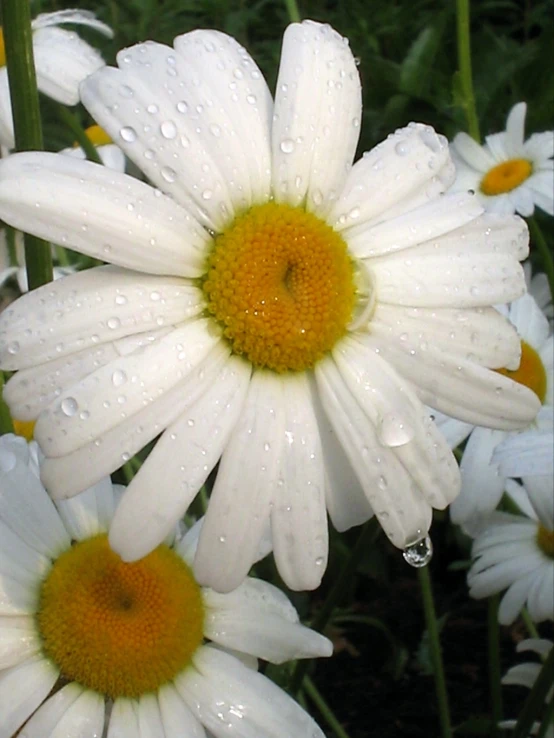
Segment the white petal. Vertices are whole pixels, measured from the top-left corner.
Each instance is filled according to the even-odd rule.
[[[182,516],[222,454],[240,414],[248,386],[251,367],[236,356],[222,365],[227,357],[224,352],[220,361],[207,371],[202,386],[204,391],[166,431],[130,484],[119,506],[110,531],[110,544],[125,561],[132,561],[143,557],[164,539]]]
[[[18,738],[51,738],[52,734],[58,736],[57,728],[69,709],[74,705],[79,698],[85,692],[84,688],[75,682],[71,682],[60,689],[42,704],[42,705],[33,715],[18,735]]]
[[[431,196],[436,198],[437,190],[433,177],[450,160],[446,138],[437,135],[431,127],[413,123],[407,127],[398,130],[356,162],[346,180],[343,191],[327,218],[337,231],[349,226],[372,221],[379,222],[387,218],[387,211],[406,198],[429,186]]]
[[[50,560],[32,548],[18,535],[9,528],[4,521],[0,519],[0,573],[15,579],[19,582],[33,588],[50,566]]]
[[[169,332],[172,328],[164,328],[134,335],[103,344],[96,344],[97,334],[92,334],[93,346],[87,349],[21,370],[11,377],[4,389],[4,399],[8,405],[13,417],[24,421],[35,420],[41,412],[54,402],[59,396],[73,385],[99,368],[122,356],[127,355],[143,347],[151,344]]]
[[[197,277],[203,272],[204,251],[211,238],[186,211],[165,195],[137,179],[88,161],[82,161],[59,154],[33,152],[14,155],[0,162],[0,217],[15,227],[77,251],[127,268],[150,273]]]
[[[527,105],[523,101],[513,106],[508,116],[506,124],[506,136],[505,141],[507,151],[510,157],[520,157],[523,151],[524,137],[524,128]]]
[[[93,537],[107,532],[113,516],[115,505],[112,484],[110,478],[106,478],[69,500],[59,500],[56,504],[57,508],[72,539],[78,541]]]
[[[530,589],[527,600],[530,618],[537,623],[547,620],[552,620],[554,616],[554,581],[552,561],[548,558],[544,563],[541,571],[541,575],[534,581]]]
[[[441,433],[445,438],[453,450],[465,440],[474,428],[471,424],[462,422],[448,416],[435,409],[430,409],[431,416]]]
[[[117,425],[98,438],[82,446],[75,451],[62,457],[46,459],[41,470],[41,476],[44,483],[54,497],[59,498],[71,496],[98,481],[106,474],[114,471],[174,422],[205,390],[203,374],[207,381],[216,377],[218,357],[228,352],[224,344],[218,344],[205,358],[199,357],[196,367],[170,389],[135,413],[126,417]]]
[[[31,23],[32,30],[35,31],[40,28],[68,23],[86,26],[95,30],[110,38],[114,35],[110,27],[98,20],[93,12],[85,10],[68,9],[49,13],[41,13],[34,18]]]
[[[550,333],[550,328],[548,320],[534,299],[530,294],[526,294],[511,304],[509,312],[509,318],[515,327],[522,339],[528,343],[538,351],[543,345],[548,338]]]
[[[469,308],[465,309],[443,308],[438,309],[405,307],[396,305],[378,304],[372,317],[370,331],[375,326],[389,334],[394,341],[404,342],[410,340],[418,343],[423,352],[427,346],[433,346],[444,353],[460,357],[490,368],[499,368],[519,365],[521,350],[521,343],[511,323],[493,308]]]
[[[471,569],[468,575],[468,582],[470,586],[470,597],[481,598],[502,590],[520,579],[526,577],[539,568],[543,560],[539,552],[531,550],[525,555],[520,555],[516,558],[502,558],[494,565],[474,575]],[[496,555],[503,557],[503,552]]]
[[[340,193],[353,160],[360,130],[361,108],[361,86],[353,55],[348,46],[348,42],[329,26],[309,21],[289,25],[284,34],[280,66],[276,90],[274,118],[272,131],[273,187],[275,199],[297,206],[306,201],[307,209],[323,216]]]
[[[347,338],[334,348],[333,357],[345,383],[377,430],[378,437],[383,446],[391,448],[419,488],[429,505],[443,510],[456,496],[460,488],[460,482],[458,466],[444,438],[439,432],[415,394],[410,384],[401,378],[389,364],[379,357],[371,343],[361,343]]]
[[[104,266],[83,271],[39,288],[24,296],[12,306],[9,316],[0,323],[0,359],[6,368],[20,368],[31,367],[103,343],[183,322],[204,310],[204,301],[201,291],[187,281],[174,277],[158,277],[109,266]],[[14,335],[18,338],[19,350],[13,355]]]
[[[484,212],[476,196],[465,193],[454,194],[450,193],[435,199],[415,209],[373,225],[364,224],[347,228],[343,233],[343,237],[347,239],[348,247],[357,258],[365,258],[378,256],[402,250],[442,236],[456,230],[473,221]]]
[[[317,393],[317,388],[313,387],[312,401],[317,420],[318,429],[321,441],[326,475],[326,506],[333,525],[337,531],[342,532],[354,526],[364,523],[373,515],[373,511],[366,497],[362,487],[324,411]]]
[[[62,394],[56,403],[42,413],[35,426],[35,436],[46,456],[63,456],[96,439],[164,394],[190,373],[217,343],[218,338],[209,319],[192,320],[172,331],[157,342],[128,356],[123,356],[98,369]]]
[[[158,698],[164,730],[167,738],[176,738],[181,735],[186,736],[186,738],[206,738],[206,734],[201,724],[193,715],[182,699],[171,682],[162,686],[158,692]]]
[[[465,447],[460,469],[462,480],[462,488],[460,494],[451,507],[451,518],[454,523],[461,525],[466,533],[473,536],[483,524],[488,516],[497,506],[502,496],[504,489],[505,478],[499,474],[498,466],[491,463],[492,455],[495,448],[506,436],[505,432],[478,427],[473,430]]]
[[[5,66],[0,69],[0,144],[11,150],[15,145],[11,102],[7,72],[7,67]]]
[[[259,579],[247,578],[237,589],[230,593],[221,595],[211,590],[204,590],[204,600],[207,611],[205,626],[205,636],[223,646],[279,664],[292,659],[331,656],[333,648],[329,640],[299,623],[296,611],[284,593],[272,585]]]
[[[552,494],[553,486],[553,479],[552,475],[536,475],[525,477],[523,480],[525,488],[534,511],[543,526],[549,530],[554,530],[554,497]]]
[[[51,738],[81,738],[85,736],[97,737],[102,735],[104,727],[104,715],[105,711],[104,696],[87,689],[85,689],[69,707],[57,723],[51,733],[42,733],[42,736],[47,735]],[[40,711],[34,715],[40,722]],[[22,738],[26,735],[23,730]]]
[[[75,33],[54,26],[38,28],[33,34],[33,47],[38,89],[49,97],[65,105],[76,105],[79,101],[79,85],[86,77],[104,65],[104,61],[99,53]]]
[[[379,301],[412,307],[483,307],[516,299],[526,292],[524,274],[517,260],[510,255],[502,253],[471,253],[460,243],[454,251],[441,244],[439,239],[433,252],[423,247],[415,247],[411,250],[374,259],[369,262]]]
[[[531,135],[524,145],[524,151],[529,157],[535,160],[546,160],[554,156],[554,131],[544,131],[546,132],[535,133]]]
[[[319,586],[327,565],[328,547],[328,531],[325,498],[324,464],[316,417],[312,406],[308,381],[305,374],[287,376],[283,386],[283,401],[285,417],[284,444],[277,471],[277,485],[271,511],[271,527],[275,560],[280,574],[287,586],[294,590],[311,590]]]
[[[357,400],[353,397],[332,360],[328,359],[317,363],[315,374],[322,404],[332,426],[367,496],[369,501],[385,532],[395,546],[402,548],[423,537],[431,525],[431,509],[392,450],[384,446],[378,438],[374,423],[367,416]]]
[[[136,700],[120,698],[115,700],[111,713],[107,738],[140,738],[140,734],[138,718],[138,706]]]
[[[496,162],[485,147],[480,146],[472,137],[462,131],[456,135],[452,144],[458,156],[462,158],[466,164],[483,174],[488,170],[496,165]]]
[[[41,656],[0,672],[0,712],[2,719],[0,726],[0,738],[10,738],[46,697],[57,679],[59,672],[51,663]]]
[[[3,436],[0,442],[3,453],[0,466],[0,518],[9,528],[29,546],[44,556],[54,558],[70,546],[70,539],[56,510],[30,465],[28,446],[24,439],[12,436]]]
[[[536,579],[540,580],[540,571],[523,577],[512,584],[503,597],[501,601],[498,613],[499,622],[503,625],[510,625],[518,616],[522,608],[526,603],[530,588]]]
[[[538,432],[533,429],[510,438],[505,441],[496,449],[495,460],[499,465],[502,474],[511,477],[523,477],[538,474],[554,474],[554,464],[552,452],[553,440],[553,432]]]
[[[195,72],[202,81],[200,87],[192,85],[187,99],[191,108],[205,101],[197,94],[200,88],[202,96],[218,102],[203,111],[203,140],[207,127],[212,138],[217,137],[222,149],[210,146],[210,152],[215,155],[219,165],[226,168],[227,186],[237,188],[231,191],[232,204],[236,207],[243,201],[247,192],[251,193],[245,202],[250,205],[269,200],[271,167],[270,134],[272,121],[273,103],[269,89],[258,67],[247,51],[230,36],[214,30],[199,30],[175,37],[174,46],[180,57],[186,61],[187,76]],[[233,151],[242,158],[232,160],[231,155]],[[186,157],[186,166],[191,167],[190,157]]]
[[[376,323],[372,328],[372,335],[377,342],[380,355],[389,362],[402,374],[413,382],[420,398],[423,402],[447,414],[473,424],[507,430],[519,429],[529,424],[537,414],[540,404],[536,395],[525,387],[508,379],[504,376],[459,357],[449,355],[430,345],[422,349],[418,341],[410,339],[396,342],[389,332],[381,329]],[[360,333],[360,340],[365,340]]]
[[[502,132],[485,136],[485,146],[488,148],[496,163],[501,163],[511,158],[510,154],[508,152],[506,132]]]
[[[202,647],[194,655],[194,670],[190,669],[178,676],[175,682],[177,689],[192,711],[216,738],[225,738],[236,734],[243,738],[285,738],[298,737],[323,738],[323,734],[309,715],[281,689],[268,679],[246,667],[233,657],[214,648]]]
[[[283,406],[283,380],[279,375],[261,370],[253,373],[242,413],[222,457],[199,541],[194,567],[195,575],[199,583],[221,592],[230,592],[242,582],[253,562],[270,513],[270,505],[275,493],[277,470],[284,440],[285,421]]]
[[[154,694],[143,694],[138,701],[138,714],[139,732],[140,738],[166,738],[157,698]]]
[[[531,689],[540,671],[540,665],[533,663],[523,663],[510,668],[504,676],[501,681],[503,685],[512,685],[525,686]]]
[[[41,643],[34,618],[29,616],[0,616],[0,670],[16,665],[39,652],[41,648]]]

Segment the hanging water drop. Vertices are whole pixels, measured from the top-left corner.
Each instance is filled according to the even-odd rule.
[[[403,552],[403,556],[406,562],[411,566],[415,568],[421,568],[427,565],[431,560],[433,553],[433,549],[431,540],[429,536],[425,536],[425,537],[406,547]]]

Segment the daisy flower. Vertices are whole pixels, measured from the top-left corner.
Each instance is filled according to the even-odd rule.
[[[493,455],[497,447],[509,439],[520,452],[525,452],[527,445],[532,439],[529,434],[551,432],[554,414],[554,345],[549,322],[530,295],[525,295],[502,310],[517,330],[521,340],[521,360],[518,368],[514,370],[501,369],[502,373],[532,390],[541,402],[541,408],[525,433],[520,433],[475,426],[438,415],[435,420],[454,448],[469,435],[460,466],[462,479],[461,493],[450,508],[452,521],[463,527],[467,534],[474,536],[486,521],[486,516],[496,508],[504,490],[505,479],[508,475],[499,470],[497,461],[493,461]],[[552,446],[539,457],[527,456],[539,474],[548,474],[547,456],[552,454]],[[513,455],[512,464],[517,459]]]
[[[331,655],[332,646],[329,640],[300,624],[296,611],[282,592],[261,580],[247,578],[234,593],[222,595],[198,586],[191,569],[199,523],[180,539],[172,537],[139,563],[126,564],[108,546],[107,535],[119,490],[106,478],[74,499],[53,504],[38,479],[37,446],[10,434],[0,439],[0,715],[0,738],[8,738],[21,728],[21,738],[44,738],[51,735],[109,736],[175,738],[210,735],[219,738],[248,735],[263,738],[288,738],[293,735],[323,738],[323,734],[302,708],[267,678],[257,673],[257,657],[279,664],[289,659]]]
[[[507,116],[506,131],[486,136],[485,145],[481,146],[467,134],[462,132],[456,135],[451,147],[456,169],[456,177],[452,191],[474,191],[487,211],[503,214],[519,213],[524,216],[531,216],[537,206],[553,216],[554,212],[554,180],[553,175],[554,131],[536,133],[524,142],[524,125],[527,105],[523,102],[515,105]]]
[[[220,462],[196,556],[195,573],[200,582],[220,591],[232,591],[249,571],[258,542],[270,525],[277,567],[292,589],[315,589],[325,570],[328,551],[327,511],[339,532],[376,515],[389,538],[399,549],[421,544],[430,528],[433,507],[445,508],[459,491],[459,471],[450,449],[430,420],[421,400],[470,422],[510,429],[528,425],[540,405],[532,391],[486,368],[517,364],[520,344],[511,325],[490,306],[522,294],[526,287],[520,261],[528,252],[528,231],[521,219],[486,215],[470,194],[442,195],[453,177],[447,142],[427,126],[414,124],[398,131],[352,166],[359,133],[362,94],[356,64],[346,41],[328,26],[306,21],[285,30],[275,102],[255,62],[235,40],[217,31],[197,31],[175,38],[173,49],[150,41],[119,52],[117,69],[104,67],[81,85],[83,104],[155,186],[93,164],[46,153],[17,154],[0,164],[0,218],[110,263],[37,290],[10,307],[0,320],[0,362],[3,368],[22,370],[10,380],[4,396],[15,418],[37,421],[35,435],[47,457],[41,477],[56,498],[72,495],[123,463],[154,438],[163,434],[129,487],[114,518],[109,542],[125,561],[138,559],[160,543],[185,511],[216,464]]]
[[[58,26],[65,24],[72,24],[88,26],[111,38],[114,34],[107,25],[96,19],[93,12],[78,10],[63,10],[50,13],[39,14],[32,22],[33,42],[33,49],[38,89],[47,96],[65,105],[76,105],[79,101],[79,84],[90,74],[103,66],[104,62],[100,54],[74,32],[65,30]],[[14,136],[11,105],[3,35],[0,27],[0,143],[8,148],[14,148]]]
[[[485,529],[474,539],[472,550],[473,564],[468,573],[468,582],[471,596],[478,599],[490,596],[507,589],[501,601],[499,609],[499,622],[505,625],[511,624],[517,617],[522,607],[526,606],[533,621],[538,622],[554,619],[554,518],[553,477],[527,477],[524,488],[513,480],[506,480],[506,490],[522,511],[522,515],[515,515],[502,512],[493,512]]]
[[[521,686],[532,689],[541,669],[541,664],[537,662],[526,662],[510,668],[502,679],[502,684],[507,685]],[[527,639],[517,644],[516,649],[518,653],[529,651],[534,652],[544,660],[547,657],[553,646],[552,641],[545,639],[536,639]],[[499,723],[499,727],[503,729],[514,729],[517,723],[517,720],[507,720]],[[554,738],[554,723],[549,726],[544,734],[544,738]],[[538,722],[533,724],[530,736],[537,735],[541,725]],[[554,688],[552,688],[546,698],[547,703],[551,701],[554,695]]]
[[[99,126],[95,124],[89,127],[84,131],[87,137],[95,147],[102,164],[110,168],[120,172],[125,172],[125,156],[120,147],[115,144],[107,133]],[[87,158],[85,151],[77,145],[64,149],[59,153],[83,160]]]

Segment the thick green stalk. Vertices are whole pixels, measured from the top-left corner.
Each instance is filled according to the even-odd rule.
[[[498,611],[500,598],[499,595],[494,595],[488,599],[488,654],[489,676],[489,689],[492,714],[492,721],[490,737],[495,738],[502,734],[498,724],[502,719],[502,707],[501,674],[499,641],[500,631],[498,619]]]
[[[291,23],[298,23],[301,21],[301,17],[298,6],[296,0],[285,0],[285,4],[289,17]]]
[[[546,697],[554,681],[554,648],[552,648],[548,655],[525,703],[514,730],[512,738],[527,738],[530,733],[532,725],[536,721],[538,716],[543,710]]]
[[[325,721],[333,731],[337,738],[349,738],[348,734],[341,725],[328,705],[311,679],[307,676],[305,676],[303,682],[303,688],[319,711]]]
[[[3,29],[15,134],[16,151],[42,150],[43,144],[41,122],[33,54],[30,9],[29,3],[21,0],[2,0]],[[25,235],[25,257],[29,288],[33,289],[52,280],[52,262],[49,244],[35,236]]]
[[[76,117],[68,108],[60,104],[58,107],[58,115],[63,124],[71,131],[80,147],[83,149],[88,160],[100,164],[102,163],[97,150],[86,134]]]
[[[319,631],[323,630],[330,618],[334,609],[340,602],[363,555],[367,550],[367,546],[377,535],[380,528],[373,517],[363,527],[352,551],[329,593],[322,607],[310,625],[312,629]],[[300,688],[310,663],[310,659],[303,659],[296,664],[291,680],[291,693],[295,694]]]
[[[538,733],[536,734],[536,738],[546,738],[549,728],[554,727],[554,697],[550,702],[547,707],[542,721]]]
[[[441,648],[439,630],[434,603],[431,580],[428,565],[417,570],[420,585],[429,642],[431,660],[433,669],[441,732],[441,738],[452,738],[452,733],[449,704]]]
[[[3,400],[2,396],[4,384],[4,377],[2,372],[0,370],[0,434],[9,433],[13,433],[13,424],[11,416],[7,406]]]
[[[463,98],[463,106],[466,117],[469,134],[478,142],[480,141],[479,123],[476,108],[472,77],[470,34],[470,15],[469,0],[457,0],[456,4],[458,68]]]
[[[532,241],[536,246],[541,258],[542,264],[547,277],[552,298],[554,301],[554,261],[553,256],[540,227],[536,219],[532,216],[528,221]]]

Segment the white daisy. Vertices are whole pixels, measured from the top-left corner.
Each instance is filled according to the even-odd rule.
[[[523,102],[515,105],[507,116],[506,131],[487,136],[482,147],[466,133],[457,134],[451,146],[456,169],[456,178],[451,190],[457,192],[473,190],[487,211],[504,214],[517,212],[524,216],[531,216],[536,206],[554,215],[554,179],[553,174],[554,130],[534,134],[524,142],[524,125],[527,105]]]
[[[195,562],[198,580],[222,592],[234,589],[248,572],[259,540],[271,524],[276,561],[283,579],[293,590],[317,587],[325,570],[328,546],[327,512],[340,532],[367,519],[374,511],[392,542],[401,549],[425,539],[434,507],[445,508],[459,490],[459,468],[421,401],[474,423],[512,429],[530,423],[540,405],[533,392],[486,368],[517,364],[520,344],[512,327],[490,305],[520,296],[526,288],[519,260],[528,253],[526,225],[519,219],[486,215],[470,194],[442,195],[453,177],[447,142],[426,125],[410,124],[351,166],[359,135],[361,89],[355,61],[346,41],[328,26],[307,22],[291,25],[285,33],[275,103],[255,62],[232,38],[216,31],[198,31],[175,38],[174,49],[150,41],[121,51],[117,69],[106,67],[87,79],[80,91],[91,114],[159,189],[96,165],[46,153],[17,154],[0,164],[0,218],[112,263],[40,288],[9,308],[0,322],[0,361],[4,368],[23,370],[9,381],[5,396],[15,418],[38,421],[35,434],[47,457],[42,473],[46,486],[57,498],[72,495],[114,469],[165,430],[123,498],[109,540],[126,561],[141,558],[164,539],[221,458]]]
[[[496,508],[504,490],[506,476],[523,476],[506,474],[499,470],[498,462],[492,460],[495,449],[509,439],[521,452],[533,438],[527,434],[551,432],[554,414],[554,344],[548,321],[531,296],[525,295],[503,310],[520,335],[522,348],[520,366],[515,370],[502,370],[502,373],[533,390],[541,402],[541,408],[525,433],[497,430],[475,426],[436,414],[436,422],[454,448],[469,435],[460,466],[462,479],[461,493],[450,508],[452,520],[463,527],[467,534],[474,536],[486,522],[486,516]],[[539,474],[548,474],[547,456],[552,454],[552,446],[539,457],[527,456]]]
[[[0,738],[8,738],[21,728],[20,738],[74,735],[91,738],[107,734],[127,738],[205,736],[204,727],[212,737],[251,736],[262,738],[289,738],[296,735],[323,738],[323,734],[303,709],[267,678],[257,673],[257,657],[279,664],[290,659],[331,655],[332,646],[329,640],[300,624],[296,611],[283,593],[266,582],[248,577],[235,592],[224,596],[198,586],[190,569],[199,523],[181,539],[166,542],[139,563],[126,564],[108,547],[107,534],[119,492],[107,478],[71,500],[53,504],[39,481],[36,444],[28,445],[23,439],[11,435],[0,438]],[[48,698],[59,679],[58,689]]]
[[[512,480],[506,481],[506,490],[522,511],[522,515],[515,515],[502,512],[493,512],[485,529],[474,539],[472,550],[473,565],[468,573],[468,582],[471,596],[478,599],[489,596],[507,589],[502,599],[499,610],[499,621],[506,625],[513,622],[525,604],[534,623],[554,618],[554,515],[553,478],[537,476],[527,478],[525,488]]]
[[[537,662],[526,662],[510,668],[502,679],[502,684],[507,685],[521,686],[532,689],[541,669],[541,664]],[[545,639],[528,639],[518,643],[516,647],[517,653],[532,651],[545,660],[553,646],[552,641]],[[506,720],[498,724],[503,729],[514,729],[517,723],[517,720]],[[554,738],[554,723],[547,728],[544,738]],[[536,722],[533,726],[530,735],[532,736],[537,735],[540,728],[540,723]],[[548,694],[545,701],[550,702],[554,695],[554,688],[552,688]]]
[[[79,84],[90,74],[105,64],[101,55],[74,32],[65,30],[58,26],[65,24],[72,24],[88,26],[109,37],[113,36],[111,29],[105,24],[96,19],[93,12],[79,10],[64,10],[51,13],[40,14],[32,21],[33,47],[38,89],[47,96],[65,105],[76,105],[79,101]],[[14,136],[11,104],[2,30],[0,27],[0,143],[11,149],[14,145]]]
[[[115,144],[107,133],[99,125],[91,125],[84,132],[89,140],[93,143],[96,148],[99,157],[102,163],[109,168],[121,172],[125,172],[125,156],[120,147]],[[60,153],[80,159],[87,159],[85,151],[80,147],[76,146],[63,149]]]

